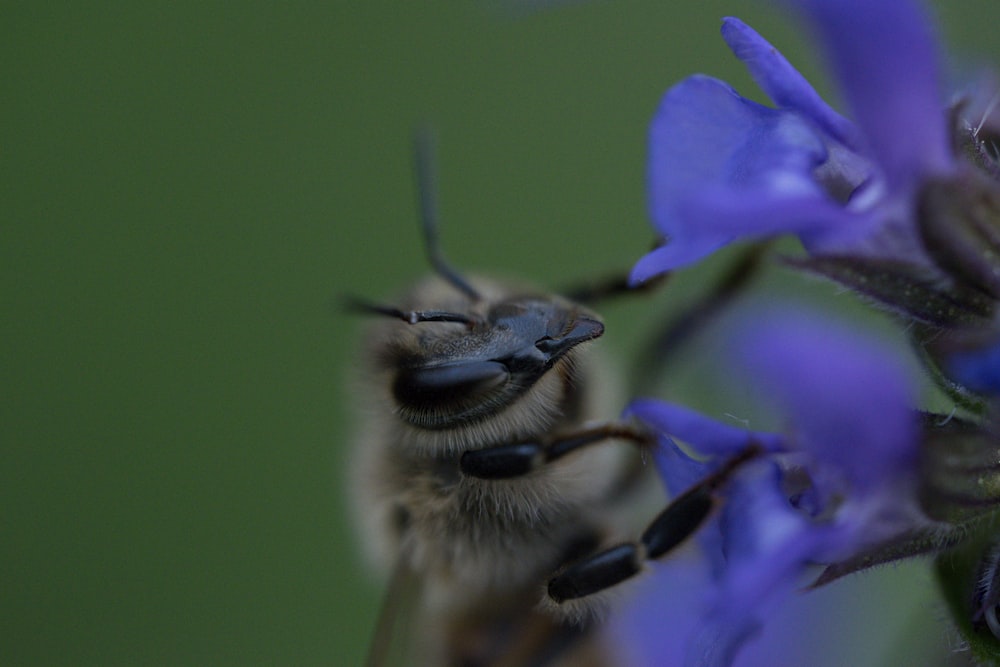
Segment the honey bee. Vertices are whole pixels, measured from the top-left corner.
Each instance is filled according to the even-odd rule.
[[[461,275],[444,260],[438,242],[430,173],[429,138],[418,136],[417,162],[423,231],[434,274],[414,286],[390,306],[354,300],[353,309],[379,318],[367,332],[360,360],[361,429],[354,446],[351,480],[355,511],[369,559],[382,571],[394,573],[367,664],[460,665],[614,665],[592,631],[603,591],[640,571],[643,560],[663,554],[677,514],[655,520],[639,542],[624,542],[600,552],[598,548],[613,543],[631,496],[644,478],[641,451],[651,437],[638,426],[613,420],[624,404],[614,374],[589,347],[605,331],[600,317],[582,302],[509,282]],[[599,297],[619,290],[613,288],[588,292]]]

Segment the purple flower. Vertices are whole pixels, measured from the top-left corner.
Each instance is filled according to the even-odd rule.
[[[645,609],[643,624],[628,628],[632,652],[654,652],[660,665],[740,665],[739,653],[744,644],[758,633],[768,617],[799,585],[809,564],[837,562],[915,526],[921,519],[914,500],[919,437],[912,377],[896,350],[813,314],[765,313],[733,329],[741,333],[727,351],[728,366],[750,382],[788,426],[779,434],[744,430],[721,424],[671,404],[647,399],[635,401],[627,411],[656,430],[662,440],[656,461],[671,494],[678,494],[752,445],[760,448],[762,455],[740,467],[721,488],[722,511],[699,536],[708,564],[665,561],[659,569],[682,568],[686,582],[680,590],[658,591],[662,613],[684,627],[667,626],[654,609]],[[673,440],[680,439],[698,455],[691,458]],[[671,627],[668,638],[656,628]]]
[[[935,382],[956,403],[953,415],[917,418],[915,384],[895,351],[847,330],[794,316],[765,314],[738,330],[727,366],[738,371],[781,418],[779,432],[751,431],[720,423],[682,407],[653,400],[635,401],[628,411],[659,434],[657,467],[674,497],[710,490],[721,498],[721,509],[697,534],[702,560],[667,559],[651,568],[678,590],[652,589],[661,606],[628,618],[631,649],[653,657],[651,665],[758,665],[745,648],[803,581],[808,566],[826,564],[819,584],[872,565],[963,546],[983,550],[971,533],[1000,505],[995,448],[1000,410],[1000,239],[1000,97],[974,92],[948,108],[939,86],[939,61],[932,27],[918,0],[784,0],[811,28],[845,102],[845,115],[830,107],[779,52],[738,18],[724,19],[722,37],[774,104],[769,107],[744,98],[722,81],[701,74],[684,79],[665,94],[649,129],[648,204],[654,225],[666,243],[637,262],[630,278],[635,284],[699,260],[731,242],[790,234],[798,237],[809,256],[788,262],[856,290],[903,316]],[[1000,595],[971,597],[966,583],[943,584],[962,631],[985,632],[980,620],[1000,616]],[[970,599],[986,600],[973,610],[960,606]]]
[[[915,223],[918,191],[927,179],[948,177],[955,172],[948,121],[938,82],[938,63],[933,32],[919,6],[907,0],[802,0],[795,3],[816,35],[848,104],[853,122],[834,111],[775,48],[739,19],[725,18],[721,35],[777,107],[771,108],[744,98],[725,82],[702,75],[689,76],[667,92],[649,128],[648,203],[655,227],[669,242],[641,259],[632,270],[633,283],[696,261],[736,239],[796,233],[811,254],[841,254],[903,260],[933,268]]]
[[[946,362],[946,370],[951,378],[966,388],[972,391],[995,396],[1000,394],[1000,343],[994,340],[980,345],[970,345],[966,349],[953,351],[944,355]]]

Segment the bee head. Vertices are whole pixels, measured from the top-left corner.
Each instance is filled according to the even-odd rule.
[[[451,324],[422,324],[417,353],[399,357],[394,365],[398,369],[391,389],[403,419],[417,426],[432,429],[448,428],[479,420],[501,411],[525,395],[538,380],[569,356],[578,345],[601,336],[604,330],[603,325],[595,315],[576,305],[554,298],[530,297],[503,300],[490,307],[482,320],[474,320],[470,327]]]

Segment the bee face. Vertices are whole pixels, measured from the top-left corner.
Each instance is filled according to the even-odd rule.
[[[465,451],[545,435],[558,425],[578,419],[582,405],[589,411],[593,386],[587,380],[592,353],[588,343],[603,333],[603,324],[591,310],[560,297],[477,276],[468,281],[480,292],[475,300],[458,293],[445,281],[433,276],[421,282],[399,300],[406,312],[461,314],[463,321],[428,321],[412,325],[400,320],[378,320],[366,334],[363,354],[362,393],[370,398],[365,413],[377,407],[380,413],[374,430],[387,431],[397,444],[398,455],[455,456]],[[609,392],[613,394],[618,384],[608,379]]]
[[[494,417],[525,396],[543,376],[565,361],[577,345],[598,337],[603,333],[603,325],[593,314],[566,302],[536,297],[518,297],[497,302],[471,315],[471,324],[437,323],[413,331],[414,336],[390,347],[388,363],[396,369],[391,387],[399,418],[416,427],[433,430],[447,429]]]

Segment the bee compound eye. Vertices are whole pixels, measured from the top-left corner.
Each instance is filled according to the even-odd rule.
[[[393,388],[394,396],[402,405],[417,409],[449,410],[453,405],[457,410],[470,403],[481,403],[484,398],[507,382],[511,373],[505,364],[495,361],[475,360],[402,370],[397,376]]]

